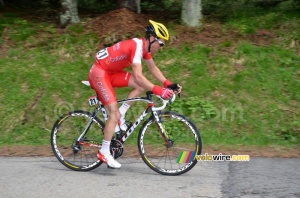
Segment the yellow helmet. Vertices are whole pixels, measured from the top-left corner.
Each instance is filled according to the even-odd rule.
[[[150,25],[146,27],[146,33],[149,37],[149,35],[153,35],[157,37],[165,40],[169,40],[169,34],[167,29],[163,24],[150,20],[149,19]]]

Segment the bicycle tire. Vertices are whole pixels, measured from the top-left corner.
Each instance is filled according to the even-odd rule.
[[[138,146],[140,154],[144,162],[153,170],[163,175],[168,175],[172,176],[179,175],[185,173],[190,170],[196,165],[197,161],[195,156],[201,154],[202,147],[202,143],[200,134],[196,126],[186,117],[175,112],[162,112],[160,115],[160,121],[163,125],[168,135],[168,140],[173,142],[173,145],[168,148],[167,147],[158,129],[157,123],[152,115],[147,121],[145,121],[139,132],[138,139]],[[182,156],[184,153],[187,157]]]
[[[70,169],[77,171],[89,171],[96,168],[102,164],[102,161],[97,159],[97,153],[99,149],[96,145],[101,143],[103,138],[103,134],[104,125],[102,121],[97,117],[94,118],[92,123],[82,142],[91,142],[95,146],[87,146],[80,144],[80,146],[76,140],[82,132],[84,128],[87,124],[91,117],[91,114],[88,112],[80,110],[76,110],[63,115],[55,122],[51,132],[51,147],[54,154],[59,161],[65,166]]]

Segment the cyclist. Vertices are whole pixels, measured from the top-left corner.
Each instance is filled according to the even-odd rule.
[[[165,45],[165,41],[169,40],[169,35],[168,31],[164,25],[155,21],[149,20],[149,24],[146,28],[146,34],[145,38],[136,38],[125,40],[115,44],[110,47],[103,49],[96,53],[94,63],[89,72],[89,81],[92,87],[96,92],[100,100],[104,106],[109,116],[104,129],[104,137],[102,146],[97,155],[98,159],[108,164],[109,167],[114,168],[120,168],[121,164],[116,161],[110,153],[110,143],[114,133],[114,131],[120,130],[119,126],[122,126],[125,121],[124,116],[131,104],[128,102],[122,104],[119,109],[118,106],[115,93],[113,87],[129,87],[133,88],[129,93],[127,97],[130,98],[139,96],[146,90],[150,90],[155,94],[167,99],[172,96],[173,92],[169,87],[175,85],[178,89],[179,94],[182,88],[177,84],[173,84],[166,78],[155,64],[151,56]],[[142,68],[141,59],[144,59],[152,76],[162,83],[163,87],[155,85],[148,80],[142,73]],[[125,68],[131,66],[132,73],[124,71]]]

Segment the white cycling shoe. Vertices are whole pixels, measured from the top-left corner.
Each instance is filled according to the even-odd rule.
[[[105,155],[104,155],[99,151],[98,150],[97,157],[100,161],[102,161],[108,165],[110,169],[111,168],[117,169],[121,168],[121,164],[116,161],[110,153]]]

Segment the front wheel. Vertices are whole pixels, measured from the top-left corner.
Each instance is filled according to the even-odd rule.
[[[61,116],[55,123],[52,129],[51,136],[51,146],[54,153],[58,160],[64,165],[69,168],[73,170],[80,171],[88,171],[93,169],[97,167],[103,163],[97,159],[97,153],[101,145],[103,137],[103,131],[104,125],[102,121],[98,118],[91,119],[91,115],[89,112],[77,110]],[[78,139],[82,133],[87,127],[87,133],[78,140]]]
[[[165,175],[179,175],[185,173],[194,167],[197,162],[196,155],[201,155],[202,146],[201,137],[199,132],[195,125],[188,119],[182,115],[172,112],[163,112],[159,115],[161,126],[159,126],[154,117],[151,117],[145,122],[140,130],[138,138],[138,145],[139,151],[143,160],[150,168],[159,173]],[[160,132],[163,131],[164,135]]]

